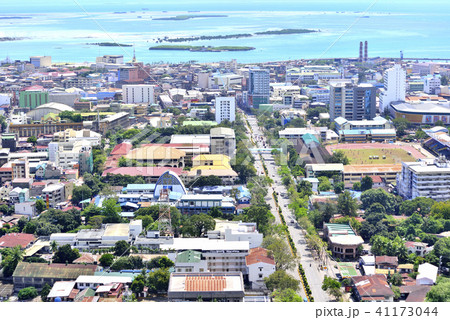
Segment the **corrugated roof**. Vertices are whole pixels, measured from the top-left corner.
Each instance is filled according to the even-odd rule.
[[[226,287],[226,280],[224,276],[187,276],[185,282],[185,291],[205,292],[218,291],[223,291]]]
[[[56,264],[36,263],[20,262],[17,266],[14,272],[13,277],[23,277],[27,278],[31,277],[38,278],[74,279],[76,279],[81,275],[93,275],[97,267],[92,265],[64,264]]]
[[[197,263],[201,261],[201,252],[192,250],[188,250],[177,254],[176,259],[176,263]]]

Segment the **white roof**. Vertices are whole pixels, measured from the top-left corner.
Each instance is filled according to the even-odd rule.
[[[60,190],[62,188],[64,188],[64,185],[60,184],[49,184],[51,185],[47,185],[42,191],[43,192],[50,192]]]
[[[249,241],[235,241],[215,240],[211,240],[207,238],[173,238],[173,244],[161,244],[161,250],[167,250],[172,249],[177,251],[192,250],[212,251],[221,250],[249,250]]]
[[[436,280],[438,271],[438,267],[435,266],[428,263],[424,263],[424,264],[419,265],[418,270],[417,280],[426,278],[432,280],[435,284]]]
[[[170,143],[174,144],[181,143],[186,143],[193,144],[191,143],[200,144],[205,144],[209,145],[211,144],[211,140],[210,135],[206,134],[190,135],[183,135],[175,134],[177,135],[172,135]]]
[[[221,195],[211,194],[186,194],[181,197],[180,200],[190,200],[195,201],[204,200],[211,201],[215,200],[222,201],[226,198],[225,197]]]
[[[58,281],[56,282],[55,282],[50,292],[47,297],[50,298],[54,298],[59,297],[63,298],[64,297],[68,297],[70,294],[75,285],[75,281]]]
[[[311,167],[311,170],[316,171],[343,171],[344,169],[344,167],[342,163],[331,163],[327,164],[309,164],[305,167]]]
[[[361,256],[360,258],[364,263],[366,265],[375,265],[375,256],[365,255],[366,256]]]
[[[130,277],[126,276],[110,276],[106,273],[102,275],[81,275],[77,278],[75,282],[78,283],[95,283],[102,284],[121,283],[130,283],[134,280],[133,279],[130,275]]]
[[[362,237],[354,235],[339,235],[341,236],[331,237],[328,240],[334,244],[341,245],[358,245],[364,243],[364,241],[362,238]]]
[[[365,265],[361,266],[363,267],[365,275],[374,275],[376,273],[375,270],[375,266],[371,265]]]

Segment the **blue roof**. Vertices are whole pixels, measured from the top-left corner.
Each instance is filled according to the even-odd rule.
[[[172,192],[169,193],[169,200],[177,200],[181,198],[183,194],[181,193],[172,191]]]
[[[156,185],[157,184],[128,184],[126,188],[126,190],[138,190],[145,189],[154,190]]]
[[[354,130],[340,130],[339,132],[340,134],[349,135],[365,135],[370,134],[370,130],[366,130],[362,129],[358,130],[352,129]]]

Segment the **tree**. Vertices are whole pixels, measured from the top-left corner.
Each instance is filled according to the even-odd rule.
[[[342,293],[340,289],[341,285],[339,281],[330,277],[326,276],[325,275],[322,285],[322,290],[327,291],[330,295],[334,296],[337,301],[342,297]]]
[[[287,274],[285,270],[277,270],[268,277],[264,279],[264,282],[267,288],[272,291],[278,290],[281,291],[285,290],[290,289],[294,291],[297,291],[300,281],[297,280],[288,274]]]
[[[148,291],[152,293],[167,292],[169,284],[170,274],[169,270],[165,268],[160,268],[162,269],[158,269],[153,272],[149,273],[148,278]]]
[[[128,256],[130,253],[130,245],[124,240],[120,240],[115,243],[114,250],[114,255],[120,257],[126,255],[124,256]]]
[[[210,230],[214,230],[215,226],[215,221],[212,217],[202,213],[196,214],[191,216],[183,227],[182,234],[187,234],[194,237],[200,237],[205,234]]]
[[[267,232],[268,224],[269,226],[270,216],[270,211],[267,205],[253,205],[243,210],[246,216],[248,222],[255,222],[257,225],[257,229],[264,234]]]
[[[388,277],[388,281],[394,286],[401,286],[402,284],[402,277],[399,273],[395,272],[395,273],[389,276]]]
[[[397,132],[397,136],[401,136],[405,135],[405,131],[411,127],[411,122],[408,120],[404,118],[395,118],[393,121],[394,127],[396,128]]]
[[[275,302],[301,302],[303,301],[301,297],[292,289],[286,289],[281,291],[277,290],[276,290],[272,293],[272,297]]]
[[[40,293],[41,299],[43,302],[47,302],[47,297],[50,292],[52,288],[48,283],[45,283],[45,284],[42,289]]]
[[[446,220],[450,219],[450,201],[447,201],[443,202],[437,202],[432,205],[431,210],[432,215],[437,218],[448,219]]]
[[[169,268],[173,266],[174,266],[174,262],[165,256],[160,256],[162,257],[157,257],[150,260],[147,264],[147,268],[151,270],[152,269],[165,268]]]
[[[447,267],[450,267],[450,238],[446,237],[448,238],[443,238],[438,240],[434,245],[434,249],[433,252],[435,256],[440,257],[442,256],[442,262],[443,266],[447,265]]]
[[[327,191],[331,189],[332,187],[332,186],[329,180],[326,176],[320,176],[319,178],[318,176],[319,184],[319,188],[318,186],[319,191]]]
[[[27,143],[32,143],[34,147],[37,143],[37,138],[35,136],[31,136],[27,138]]]
[[[105,267],[109,267],[113,264],[114,260],[114,255],[109,253],[105,253],[107,254],[103,254],[100,258],[99,261],[101,265],[101,266]]]
[[[369,189],[371,190],[364,191],[361,195],[360,199],[362,204],[361,207],[364,210],[374,203],[378,203],[382,205],[385,209],[386,213],[391,214],[396,213],[398,206],[397,200],[394,195],[388,193],[382,189]]]
[[[45,204],[44,200],[40,199],[38,199],[35,204],[36,208],[38,214],[42,213],[46,208],[46,204]]]
[[[23,252],[20,246],[17,246],[11,249],[10,249],[5,252],[6,249],[2,251],[3,259],[1,265],[3,268],[3,273],[4,277],[11,277],[14,272],[19,262],[22,261],[23,257]]]
[[[295,267],[295,259],[292,255],[290,249],[284,239],[283,239],[278,236],[266,236],[263,241],[262,246],[268,250],[269,256],[273,257],[275,261],[278,270],[286,270],[291,269]]]
[[[369,176],[364,176],[361,180],[361,191],[365,191],[371,189],[372,189],[373,183],[373,181],[371,177]]]
[[[329,161],[329,163],[341,163],[344,165],[348,165],[350,162],[348,158],[343,151],[339,150],[335,150],[337,151],[333,151],[333,155],[331,157]]]
[[[349,191],[344,191],[343,193],[339,194],[338,199],[338,203],[337,207],[338,209],[338,213],[343,215],[346,216],[356,216],[357,214],[357,209],[358,205],[357,204],[356,199],[354,199]]]
[[[433,286],[429,292],[427,293],[426,300],[428,302],[450,302],[450,280],[449,278],[445,278],[441,276],[437,278],[437,284]]]
[[[37,292],[36,288],[32,287],[27,287],[25,288],[20,290],[18,294],[18,299],[22,301],[25,300],[29,300],[34,298],[38,296],[38,292]]]
[[[117,198],[111,198],[104,200],[102,204],[102,209],[101,211],[103,216],[105,217],[103,221],[105,223],[118,223],[122,222],[122,219],[119,213],[121,209],[117,202]]]
[[[133,293],[137,296],[143,292],[145,285],[146,280],[144,275],[141,274],[136,277],[131,284],[130,288]]]
[[[53,262],[56,263],[71,263],[75,260],[80,257],[80,255],[78,249],[72,249],[69,243],[58,248],[53,257]]]
[[[353,190],[356,191],[361,191],[361,182],[355,182],[353,185]]]
[[[344,183],[342,182],[337,182],[335,183],[334,184],[334,192],[337,194],[339,194],[343,192],[344,190]]]
[[[76,186],[73,188],[72,197],[72,203],[76,205],[79,205],[80,201],[87,199],[91,199],[91,198],[93,194],[92,190],[85,184],[81,185],[83,186]]]

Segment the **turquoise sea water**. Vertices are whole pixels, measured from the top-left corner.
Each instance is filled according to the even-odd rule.
[[[199,0],[186,2],[172,1],[110,1],[100,7],[99,1],[61,1],[57,2],[36,0],[25,6],[6,5],[0,17],[25,16],[30,19],[0,19],[0,37],[28,37],[23,40],[11,42],[0,42],[0,60],[8,56],[12,59],[27,59],[32,55],[51,55],[55,62],[69,61],[74,62],[95,61],[95,57],[104,54],[122,54],[129,60],[133,54],[133,48],[103,47],[85,44],[99,42],[114,42],[134,44],[138,60],[146,62],[181,62],[193,60],[207,62],[230,60],[234,58],[243,63],[326,57],[357,57],[359,48],[359,41],[369,41],[369,56],[398,57],[401,49],[406,57],[450,58],[450,4],[442,1],[419,2],[398,0],[395,5],[385,1],[343,1],[338,5],[329,1],[284,1],[280,2],[254,1],[243,3],[232,1],[213,3]],[[256,50],[244,52],[224,52],[148,51],[157,38],[244,33],[249,33],[283,28],[307,28],[321,30],[317,33],[288,35],[274,35],[235,39],[188,42],[189,45],[242,45],[255,47]],[[181,14],[222,14],[228,16],[219,18],[203,18],[180,21],[151,20],[158,17],[170,17]],[[364,13],[370,4],[374,4],[368,12]]]

